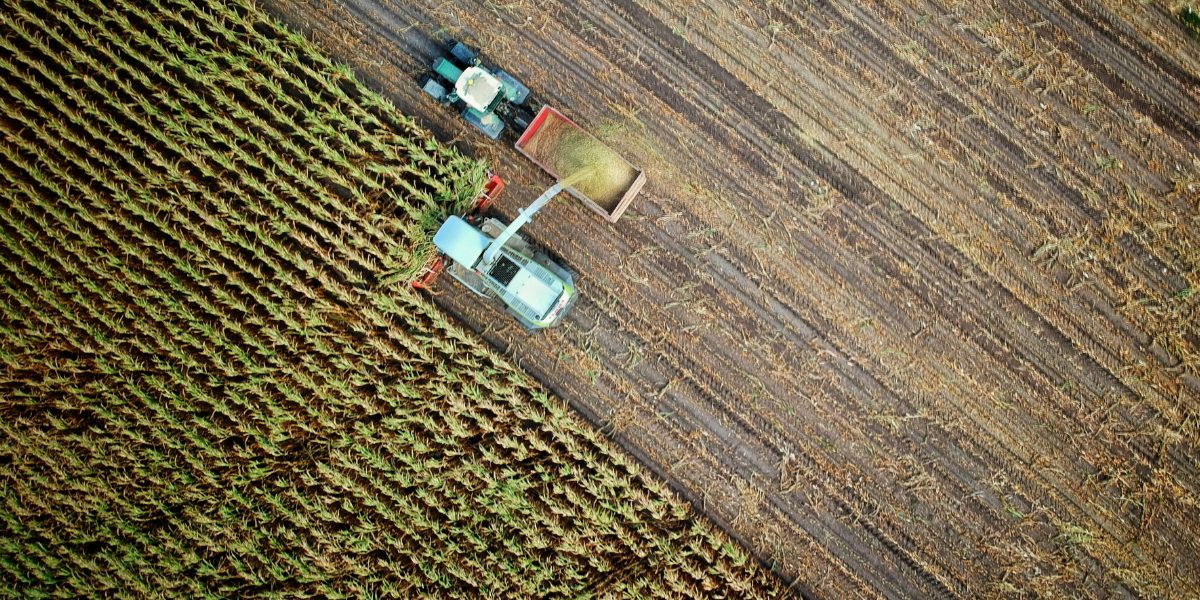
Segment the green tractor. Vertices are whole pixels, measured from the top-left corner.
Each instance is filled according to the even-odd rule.
[[[526,130],[534,115],[527,105],[529,97],[529,89],[505,71],[484,65],[477,52],[460,42],[452,40],[447,43],[448,57],[440,57],[434,61],[431,72],[422,77],[419,83],[424,91],[439,102],[459,109],[464,119],[492,139],[497,139],[507,127],[512,127],[518,132]]]

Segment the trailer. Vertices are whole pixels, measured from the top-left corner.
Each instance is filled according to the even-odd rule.
[[[566,191],[611,223],[616,223],[646,182],[646,174],[553,107],[543,106],[515,144],[516,149],[556,179],[560,181],[583,169],[591,169],[594,175],[570,186]]]

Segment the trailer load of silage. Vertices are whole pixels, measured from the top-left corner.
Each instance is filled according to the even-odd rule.
[[[558,175],[560,181],[596,202],[603,209],[612,212],[638,176],[638,171],[617,153],[592,136],[560,119],[548,119],[524,147],[525,152],[538,158],[547,170]]]

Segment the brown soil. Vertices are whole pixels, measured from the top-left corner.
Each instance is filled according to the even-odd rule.
[[[647,171],[649,183],[620,222],[611,226],[578,203],[561,202],[546,209],[526,232],[579,271],[582,297],[563,328],[532,335],[452,282],[442,284],[436,300],[504,350],[744,542],[799,592],[818,597],[972,597],[1006,595],[1196,597],[1200,592],[1200,245],[1200,45],[1157,3],[892,1],[830,4],[709,0],[519,1],[270,0],[264,4],[307,33],[446,140],[490,161],[511,184],[498,209],[511,215],[551,182],[548,176],[504,143],[492,143],[423,95],[413,82],[438,51],[436,38],[447,33],[474,44],[551,103]],[[636,124],[621,136],[601,133],[614,120]]]

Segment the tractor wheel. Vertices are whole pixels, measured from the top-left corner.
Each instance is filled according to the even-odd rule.
[[[453,39],[449,39],[446,44],[449,54],[462,66],[473,66],[478,60],[478,53],[462,42]]]
[[[424,92],[439,102],[445,104],[448,93],[448,90],[436,77],[426,74],[419,77],[417,81],[418,84]]]

